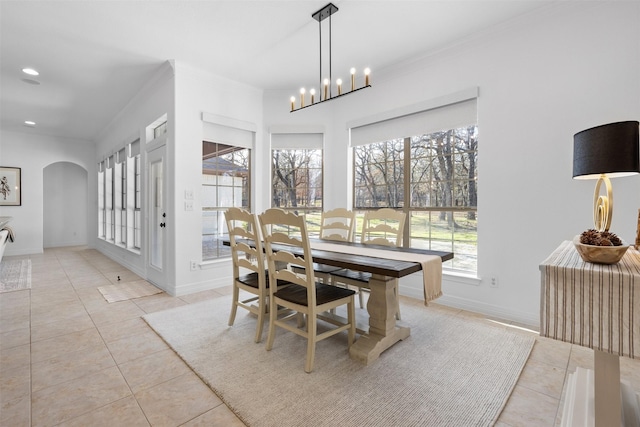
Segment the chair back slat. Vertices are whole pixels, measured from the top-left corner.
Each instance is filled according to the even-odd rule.
[[[264,258],[258,222],[255,215],[243,209],[234,207],[228,209],[225,213],[225,218],[229,234],[229,238],[232,255],[234,279],[240,276],[240,267],[245,268],[254,272],[258,273],[260,282],[267,280],[264,274],[265,268]],[[255,243],[255,248],[246,243],[243,239],[250,240]]]
[[[322,211],[320,229],[320,239],[327,240],[349,242],[353,241],[355,218],[355,212],[342,208],[337,208],[329,211],[323,212]]]
[[[367,211],[364,216],[361,235],[361,243],[399,247],[402,246],[404,227],[406,217],[406,213],[387,208],[383,208],[375,211]]]
[[[310,304],[316,305],[315,280],[312,258],[305,218],[281,209],[272,208],[259,215],[259,220],[264,240],[265,249],[267,257],[270,280],[285,280],[307,288],[307,299]],[[286,271],[275,270],[276,262],[284,262],[295,265],[301,270],[299,274],[292,272],[289,267]],[[303,253],[302,257],[296,255],[290,251],[287,251],[286,246]],[[289,230],[289,235],[280,232],[284,229]]]

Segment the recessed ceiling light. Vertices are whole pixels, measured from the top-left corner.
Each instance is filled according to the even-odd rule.
[[[24,121],[24,123],[26,126],[30,126],[33,127],[37,124],[33,121],[28,120]]]
[[[22,71],[23,73],[34,76],[38,76],[39,74],[40,73],[36,70],[32,68],[23,68]]]

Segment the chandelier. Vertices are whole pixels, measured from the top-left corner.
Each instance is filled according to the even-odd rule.
[[[355,92],[359,90],[371,87],[370,82],[370,68],[365,68],[363,72],[364,76],[364,85],[360,87],[356,87],[356,68],[350,68],[350,88],[343,88],[343,81],[339,78],[334,81],[332,80],[331,55],[331,16],[337,12],[338,8],[330,2],[321,9],[312,14],[312,18],[318,21],[320,38],[320,49],[319,86],[321,89],[316,98],[316,92],[315,88],[309,89],[310,102],[306,103],[306,95],[307,91],[304,87],[300,89],[299,105],[296,107],[296,97],[292,96],[290,100],[292,112],[338,98]],[[322,59],[322,21],[329,17],[329,58],[328,77],[323,78]],[[334,83],[337,93],[338,94],[334,94]]]

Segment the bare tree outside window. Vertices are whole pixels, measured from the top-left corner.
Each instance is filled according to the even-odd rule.
[[[319,232],[319,220],[322,209],[323,192],[322,163],[322,149],[277,149],[272,151],[272,206],[292,211],[298,214],[305,214],[310,235]]]
[[[449,268],[475,272],[477,268],[477,172],[478,130],[476,124],[464,127],[359,146],[354,148],[354,208],[359,209],[373,209],[388,207],[404,210],[410,216],[409,237],[405,242],[407,246],[439,250],[454,251],[455,257],[444,266]]]

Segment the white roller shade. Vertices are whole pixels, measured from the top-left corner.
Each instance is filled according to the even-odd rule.
[[[129,144],[129,157],[134,157],[140,154],[140,141],[138,138],[137,140]]]
[[[207,122],[203,122],[203,139],[206,141],[220,143],[237,147],[252,148],[253,144],[253,132],[236,128],[216,124]]]
[[[323,149],[323,133],[271,133],[271,149]]]
[[[116,155],[116,163],[119,164],[124,162],[125,160],[126,155],[125,152],[126,150],[127,149],[123,148],[117,152]]]
[[[373,117],[352,122],[348,124],[351,132],[351,146],[355,146],[424,134],[466,126],[477,122],[477,87],[476,89],[461,92],[413,106],[384,113]]]

